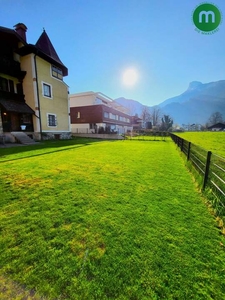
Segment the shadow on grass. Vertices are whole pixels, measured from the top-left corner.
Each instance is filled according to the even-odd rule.
[[[53,141],[48,141],[40,142],[39,144],[35,145],[25,146],[21,146],[9,148],[4,148],[0,149],[0,163],[24,159],[27,158],[39,156],[46,155],[54,153],[59,152],[70,150],[86,146],[92,145],[93,143],[102,141],[103,140],[95,139],[80,138],[76,139],[69,140]],[[6,159],[8,155],[16,155],[21,153],[22,156],[10,159]],[[41,151],[43,150],[43,152],[37,153],[34,152]],[[48,149],[52,149],[52,151],[48,151]],[[22,155],[26,152],[29,152],[24,155]],[[47,152],[44,151],[46,150]]]

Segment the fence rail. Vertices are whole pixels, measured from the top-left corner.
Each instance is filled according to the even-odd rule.
[[[223,214],[225,214],[225,158],[219,156],[186,140],[174,134],[171,134],[171,138],[184,154],[202,178],[202,191],[207,187],[209,187],[215,197],[218,199],[217,203],[221,209],[222,207]]]

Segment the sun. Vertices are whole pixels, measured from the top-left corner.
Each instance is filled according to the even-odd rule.
[[[122,81],[123,79],[123,84],[127,86],[131,86],[135,85],[136,81],[137,83],[138,78],[138,74],[136,70],[131,68],[129,69],[127,69],[123,74]]]

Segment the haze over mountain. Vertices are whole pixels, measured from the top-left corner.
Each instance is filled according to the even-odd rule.
[[[205,124],[208,120],[211,114],[218,111],[222,114],[225,120],[225,80],[221,80],[214,82],[206,83],[204,84],[198,81],[194,81],[190,83],[188,88],[185,92],[178,96],[167,99],[158,105],[162,112],[162,114],[169,114],[173,118],[174,122],[181,125],[184,124]],[[142,110],[145,105],[142,104],[137,101],[131,99],[127,99],[120,97],[122,98],[115,99],[116,102],[128,108],[129,108],[130,112],[132,115],[136,113],[141,117]],[[149,106],[151,112],[152,107]]]

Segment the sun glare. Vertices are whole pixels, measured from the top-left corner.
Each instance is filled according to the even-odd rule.
[[[132,86],[137,82],[138,78],[138,74],[136,70],[134,69],[127,69],[123,74],[123,83],[127,86]]]

